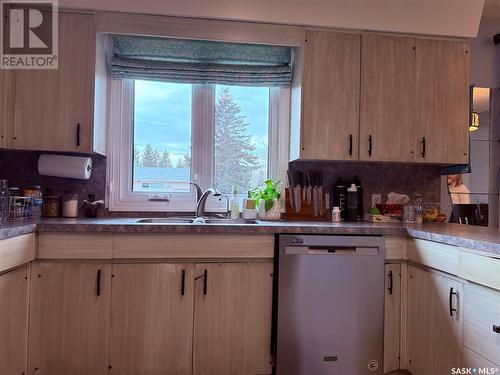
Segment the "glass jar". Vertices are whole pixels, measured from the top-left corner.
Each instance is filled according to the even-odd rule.
[[[42,215],[42,211],[43,199],[41,188],[39,185],[35,185],[32,189],[25,189],[23,192],[23,196],[31,198],[31,209],[30,214],[31,218],[36,219],[40,219]]]
[[[63,195],[63,197],[62,216],[66,218],[74,218],[78,217],[78,213],[79,203],[78,201],[79,197],[79,194],[67,193]]]
[[[4,223],[7,219],[9,215],[10,197],[10,192],[8,186],[8,181],[4,179],[0,179],[0,223]]]
[[[414,223],[417,224],[422,224],[423,222],[423,202],[421,197],[420,194],[416,194],[415,198],[414,207]]]
[[[43,204],[42,209],[43,217],[58,217],[60,216],[61,206],[61,201],[60,196],[56,195],[47,195],[43,201]]]

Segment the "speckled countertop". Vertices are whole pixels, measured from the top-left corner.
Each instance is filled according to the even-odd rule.
[[[0,226],[0,239],[3,239],[31,232],[102,232],[125,233],[272,233],[331,234],[364,235],[402,235],[407,234],[412,237],[434,241],[486,252],[500,256],[500,229],[454,224],[430,224],[405,226],[397,223],[352,223],[344,222],[340,223],[322,222],[259,222],[255,224],[201,224],[162,224],[138,223],[136,218],[100,218],[98,219],[43,219],[37,222],[11,223]]]

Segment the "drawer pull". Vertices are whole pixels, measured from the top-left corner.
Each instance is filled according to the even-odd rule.
[[[352,156],[353,150],[353,138],[352,134],[350,135],[349,136],[349,155]]]
[[[390,295],[394,294],[393,293],[393,272],[391,271],[390,270],[388,275],[389,279],[389,285],[388,290]]]
[[[368,150],[368,155],[370,156],[372,155],[372,151],[373,141],[372,135],[369,135],[368,140],[369,145]]]
[[[100,296],[101,294],[101,270],[97,270],[96,291],[96,296]]]
[[[493,332],[498,333],[496,334],[500,334],[500,326],[496,325],[493,325]]]
[[[453,317],[453,312],[457,312],[457,309],[453,308],[453,295],[457,296],[458,299],[458,293],[456,292],[454,292],[454,288],[452,287],[450,288],[449,299],[449,308],[450,316]]]

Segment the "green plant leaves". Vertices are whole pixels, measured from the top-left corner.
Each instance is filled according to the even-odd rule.
[[[250,193],[250,197],[256,200],[257,205],[259,205],[260,201],[264,200],[265,204],[265,208],[266,212],[270,210],[273,206],[275,201],[281,199],[281,194],[279,188],[281,181],[273,182],[272,179],[267,179],[265,182],[265,188],[263,189],[257,188],[253,189]]]

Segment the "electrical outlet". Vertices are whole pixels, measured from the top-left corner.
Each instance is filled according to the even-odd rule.
[[[381,194],[372,194],[371,199],[371,206],[372,208],[376,207],[376,204],[381,204],[382,202]]]

